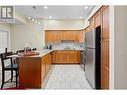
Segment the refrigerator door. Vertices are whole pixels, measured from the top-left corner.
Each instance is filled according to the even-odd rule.
[[[86,32],[85,36],[86,48],[95,48],[95,29],[91,30],[93,31],[87,32]]]
[[[87,49],[86,54],[86,60],[85,64],[86,62],[85,66],[85,70],[86,78],[92,87],[93,88],[95,88],[95,49]]]

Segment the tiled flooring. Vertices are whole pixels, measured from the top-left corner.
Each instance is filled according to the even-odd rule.
[[[49,74],[49,78],[45,86],[45,89],[92,89],[87,81],[85,77],[85,72],[81,69],[79,65],[54,65],[52,68],[51,72]]]
[[[53,65],[44,83],[45,83],[45,85],[43,89],[92,89],[87,81],[85,77],[85,72],[81,69],[79,65]],[[6,83],[4,86],[4,88],[6,88],[15,87],[15,83]],[[7,72],[6,80],[10,78],[10,74],[11,73]],[[0,71],[0,87],[1,85],[1,76],[2,78],[1,72],[1,68]]]

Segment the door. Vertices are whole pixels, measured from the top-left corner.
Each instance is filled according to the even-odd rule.
[[[86,56],[85,69],[86,78],[92,87],[93,88],[95,88],[95,50],[93,49],[88,49],[87,47],[86,52]]]

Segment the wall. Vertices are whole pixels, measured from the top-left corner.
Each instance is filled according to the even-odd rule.
[[[0,23],[0,30],[4,31],[8,31],[8,38],[9,36],[8,41],[8,50],[10,50],[10,24],[4,24]]]
[[[4,24],[0,23],[0,30],[6,31],[10,31],[10,24]]]
[[[23,49],[26,45],[28,42],[31,42],[32,44],[33,49],[35,47],[38,49],[42,49],[45,43],[43,42],[45,42],[44,35],[45,35],[43,29],[43,24],[40,25],[38,24],[33,23],[32,21],[29,21],[25,24],[21,24],[17,25],[19,24],[15,25],[11,25],[11,48],[14,52],[15,51],[19,49]],[[41,22],[43,23],[43,21]]]
[[[85,22],[83,21],[85,20],[45,20],[44,23],[44,30],[77,30],[84,29]]]
[[[114,9],[114,23],[115,39],[115,46],[114,50],[115,49],[114,53],[115,57],[114,64],[115,64],[114,71],[115,69],[114,76],[114,85],[115,89],[127,89],[127,73],[126,75],[127,71],[127,14],[126,10],[127,12],[127,7],[125,6],[115,6]]]

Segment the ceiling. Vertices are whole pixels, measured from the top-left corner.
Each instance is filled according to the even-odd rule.
[[[15,11],[21,14],[22,15],[26,16],[24,17],[29,17],[37,19],[42,19],[40,18],[49,19],[85,19],[91,11],[95,6],[91,5],[87,6],[15,6]]]

